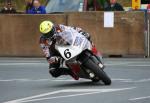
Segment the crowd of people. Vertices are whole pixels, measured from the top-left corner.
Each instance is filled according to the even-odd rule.
[[[26,6],[26,8],[24,13],[29,14],[46,14],[45,6],[41,5],[40,1],[38,0],[25,0]],[[6,1],[4,6],[1,10],[0,12],[3,13],[7,14],[10,13],[8,14],[13,13],[17,13],[17,11],[13,5],[12,4],[11,0],[7,0],[9,1]]]
[[[4,6],[1,10],[1,13],[16,13],[16,9],[13,7],[11,2],[6,2]]]
[[[41,5],[40,1],[38,0],[26,0],[26,11],[24,11],[28,14],[46,14],[45,6]]]
[[[46,11],[45,6],[40,3],[40,0],[25,0],[25,3],[26,7],[23,13],[30,14],[46,14]],[[103,4],[106,6],[102,8],[104,9],[102,10],[107,11],[124,11],[124,9],[122,5],[117,2],[117,0],[107,0],[110,2],[106,4],[108,5]],[[0,13],[17,13],[17,11],[11,1],[12,0],[6,0],[4,7],[0,10]],[[89,0],[90,4],[87,4],[87,11],[98,11],[100,10],[99,3],[101,0]],[[148,12],[150,12],[150,4],[148,4],[147,9]],[[96,1],[96,3],[94,2]]]

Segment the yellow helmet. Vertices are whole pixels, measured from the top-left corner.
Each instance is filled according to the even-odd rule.
[[[42,23],[41,21],[40,27],[40,31],[42,34],[46,34],[52,31],[54,24],[50,21],[43,21]]]

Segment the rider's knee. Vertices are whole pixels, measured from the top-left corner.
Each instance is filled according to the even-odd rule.
[[[50,70],[49,68],[49,72],[54,78],[55,76],[55,78],[60,76],[61,74],[57,68],[51,68]]]
[[[54,78],[55,76],[55,78],[60,76],[61,74],[61,73],[58,68],[59,68],[60,64],[58,63],[53,63],[49,65],[49,72]]]

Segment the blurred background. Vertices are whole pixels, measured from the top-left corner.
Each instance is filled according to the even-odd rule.
[[[0,10],[3,6],[4,8],[5,3],[7,2],[11,2],[12,5],[15,9],[16,7],[17,12],[24,12],[26,7],[26,3],[24,2],[27,0],[0,0]],[[128,11],[132,6],[132,1],[134,0],[117,0],[117,2],[123,6],[126,11]],[[49,1],[50,3],[51,1],[51,5],[53,3],[54,4],[53,2],[58,3],[58,1],[65,2],[67,2],[67,0],[39,0],[42,5],[47,6]],[[141,5],[142,3],[141,8],[145,9],[148,3],[150,3],[150,0],[141,0]],[[94,1],[99,1],[102,3],[100,4],[104,6],[104,2],[109,2],[109,0],[75,0],[78,1],[85,1],[92,2],[90,1],[96,2]],[[74,3],[73,2],[74,0],[68,0],[68,2]],[[101,10],[103,10],[102,8]]]
[[[24,11],[26,7],[25,2],[25,0],[0,0],[0,8],[2,8],[5,4],[5,2],[11,2],[15,8],[19,11],[23,11],[22,12]],[[45,5],[46,5],[47,1],[50,1],[48,0],[40,0],[40,2]]]
[[[10,2],[8,1],[12,2],[13,6],[17,9],[17,11],[23,12],[24,11],[26,7],[25,2],[25,0],[0,0],[0,8],[2,8],[5,4],[5,2]],[[131,5],[131,0],[119,0],[117,1],[125,7],[130,7]],[[41,3],[42,4],[46,6],[47,4],[50,0],[39,0]]]
[[[92,38],[98,49],[100,52],[101,50],[104,55],[109,56],[113,55],[124,56],[128,55],[131,56],[150,57],[150,28],[149,24],[150,16],[150,0],[33,0],[36,2],[34,4],[32,0],[0,0],[0,8],[1,12],[0,17],[0,37],[1,35],[0,42],[0,56],[42,56],[41,50],[39,47],[39,35],[40,37],[39,29],[39,25],[41,21],[46,20],[50,20],[57,24],[61,24],[80,27],[92,35]],[[114,27],[104,27],[104,19],[109,19],[104,15],[106,11],[111,11],[113,15],[111,19]],[[111,4],[112,1],[116,3]],[[39,15],[32,15],[37,14]]]

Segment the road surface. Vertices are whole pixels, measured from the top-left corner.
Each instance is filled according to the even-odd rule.
[[[110,76],[112,80],[112,84],[110,86],[106,86],[101,83],[93,83],[89,80],[81,79],[78,81],[73,80],[70,76],[62,76],[58,78],[52,78],[48,73],[48,64],[44,58],[0,58],[0,103],[150,103],[150,59],[140,58],[118,58],[116,59],[112,58],[108,58],[104,59],[106,67],[105,72]]]

